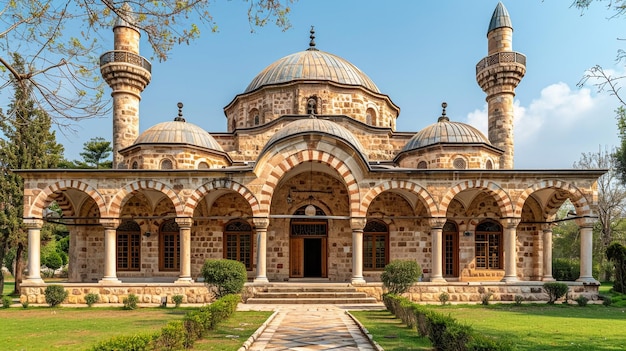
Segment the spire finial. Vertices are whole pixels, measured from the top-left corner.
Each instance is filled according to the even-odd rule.
[[[309,49],[307,50],[317,50],[315,42],[315,33],[314,26],[311,26],[310,33],[310,38]]]
[[[446,116],[446,112],[447,104],[446,102],[442,102],[441,107],[442,105],[442,115],[438,118],[438,122],[448,122],[449,120],[450,119]]]
[[[183,118],[183,111],[182,113],[183,104],[182,102],[178,102],[177,104],[178,110],[178,116],[173,120],[176,121],[183,122],[187,121]]]

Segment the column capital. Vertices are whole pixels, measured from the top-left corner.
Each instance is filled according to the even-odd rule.
[[[354,232],[355,230],[360,231],[358,230],[362,231],[364,229],[367,222],[367,219],[364,217],[353,217],[351,218],[350,219],[350,224],[351,228]]]
[[[506,218],[501,218],[500,221],[501,225],[506,229],[514,229],[518,226],[521,221],[521,218],[517,217],[504,217]]]
[[[429,224],[432,230],[433,229],[442,229],[445,224],[447,220],[447,218],[445,217],[433,217],[428,219]]]
[[[23,221],[24,226],[28,229],[41,229],[44,223],[45,222],[41,219],[35,218],[27,218],[23,219]]]
[[[100,218],[100,223],[104,228],[115,229],[118,227],[119,227],[121,221],[120,219],[108,218]]]
[[[541,225],[541,228],[543,232],[552,232],[554,227],[558,224],[555,223],[545,223]]]
[[[259,229],[263,230],[264,228],[266,231],[269,225],[269,218],[265,217],[261,218],[253,218],[253,222],[255,227],[255,229],[259,230]]]
[[[191,228],[191,227],[193,224],[193,219],[189,217],[178,217],[174,219],[176,220],[175,221],[180,228]]]
[[[597,218],[593,217],[585,217],[587,216],[575,219],[576,224],[581,228],[593,228],[597,222]]]

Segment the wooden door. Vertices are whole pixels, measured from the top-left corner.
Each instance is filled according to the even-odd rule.
[[[290,250],[289,254],[290,260],[290,277],[300,278],[304,276],[304,238],[297,238],[292,237],[290,240]]]

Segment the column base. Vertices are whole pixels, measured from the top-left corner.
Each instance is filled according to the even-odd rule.
[[[601,283],[592,277],[581,277],[577,279],[576,282],[580,282],[590,284],[594,284],[601,285],[599,284]]]
[[[501,282],[511,283],[512,282],[518,282],[519,280],[517,276],[506,276],[501,279]]]
[[[27,278],[23,280],[22,281],[21,285],[46,285],[42,278]]]
[[[98,281],[99,284],[120,284],[123,282],[116,277],[105,277]]]
[[[176,284],[190,284],[194,283],[193,279],[190,277],[179,277],[178,279],[173,282]]]
[[[442,277],[431,277],[430,280],[431,283],[447,283],[447,280]]]
[[[551,282],[556,281],[556,279],[551,276],[546,276],[542,278],[542,281]]]
[[[363,277],[352,277],[351,282],[351,284],[358,285],[366,284],[366,282]]]
[[[255,277],[253,281],[253,283],[258,284],[265,284],[269,283],[269,281],[267,277]]]

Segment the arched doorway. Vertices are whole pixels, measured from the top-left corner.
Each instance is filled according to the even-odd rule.
[[[310,216],[310,218],[295,218],[290,221],[290,278],[327,278],[327,252],[328,220],[316,218],[318,216],[326,216],[321,208],[315,207],[316,211],[315,216]],[[293,215],[300,216],[305,216],[305,210],[307,206],[303,206],[296,211]]]

